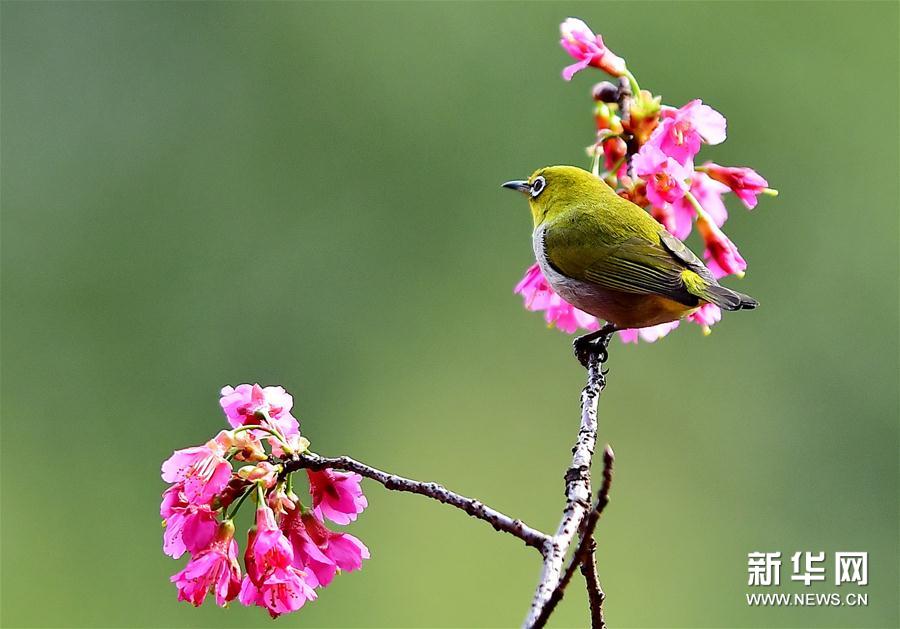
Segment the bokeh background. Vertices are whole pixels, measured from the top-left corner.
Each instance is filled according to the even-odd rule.
[[[556,525],[563,499],[561,478],[578,425],[578,395],[584,376],[563,333],[550,329],[511,292],[531,258],[529,216],[523,200],[497,186],[549,163],[587,164],[583,147],[592,140],[590,87],[602,74],[585,71],[568,85],[558,75],[570,61],[558,45],[557,23],[571,14],[586,19],[631,66],[643,85],[676,106],[699,96],[729,117],[729,140],[700,154],[721,163],[754,166],[782,193],[751,212],[732,202],[729,230],[750,264],[738,287],[760,299],[760,310],[728,316],[707,339],[689,325],[657,344],[612,347],[610,383],[601,403],[601,438],[618,454],[613,500],[599,527],[599,559],[612,627],[896,627],[898,623],[898,7],[896,3],[124,3],[2,2],[2,625],[12,627],[268,627],[263,610],[179,604],[168,578],[184,564],[161,555],[159,463],[174,449],[202,442],[223,426],[217,391],[225,383],[282,384],[294,393],[305,432],[321,454],[347,454],[413,477],[438,480],[547,530]],[[522,620],[540,569],[537,554],[456,511],[417,497],[389,493],[369,483],[370,507],[349,530],[369,544],[373,556],[361,572],[342,576],[301,612],[278,620],[278,626],[387,627],[515,626]],[[745,602],[748,551],[782,551],[787,582],[792,551],[827,551],[846,551],[869,551],[868,608],[750,608]],[[585,626],[586,599],[578,582],[558,610],[553,626]],[[807,591],[841,591],[827,582]]]

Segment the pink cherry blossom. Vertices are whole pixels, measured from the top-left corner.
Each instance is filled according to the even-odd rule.
[[[293,551],[290,543],[276,523],[273,510],[264,502],[258,506],[256,513],[255,530],[251,531],[245,556],[245,562],[248,576],[256,582],[260,583],[265,572],[272,568],[290,566],[293,559]]]
[[[320,517],[327,518],[338,524],[345,525],[357,519],[357,515],[367,507],[367,501],[360,487],[361,475],[353,473],[345,473],[326,469],[321,471],[307,470],[313,509]]]
[[[703,216],[698,216],[697,221],[697,227],[703,238],[706,246],[704,256],[708,268],[717,279],[731,274],[741,275],[748,266],[731,240],[713,223],[709,221]]]
[[[285,416],[290,416],[294,398],[281,387],[270,386],[264,388],[259,385],[240,384],[236,387],[226,386],[221,389],[220,404],[227,417],[230,424],[235,428],[245,425],[258,424],[266,416],[273,420],[277,420]]]
[[[177,483],[165,491],[160,509],[160,515],[164,520],[165,528],[163,549],[165,554],[177,559],[187,550],[193,554],[207,547],[212,541],[218,528],[215,511],[207,504],[198,505],[187,502],[183,494],[183,483]]]
[[[255,529],[250,530],[245,560],[247,573],[241,586],[240,597],[241,602],[246,605],[258,605],[266,608],[273,617],[298,610],[306,601],[317,598],[312,586],[316,583],[308,583],[304,572],[293,566],[294,554],[293,546],[276,523],[274,513],[266,503],[262,502],[257,508]]]
[[[665,336],[677,327],[680,323],[677,319],[676,321],[668,322],[648,327],[637,329],[629,329],[621,330],[618,334],[623,343],[637,343],[639,338],[647,342],[654,342]]]
[[[752,169],[745,167],[724,167],[708,161],[701,167],[709,176],[723,184],[733,191],[748,209],[752,209],[757,205],[759,193],[776,193],[768,188],[768,182]]]
[[[701,172],[694,172],[691,177],[690,192],[717,226],[721,227],[729,216],[722,197],[729,190],[727,186],[713,179]],[[672,203],[673,228],[663,223],[669,231],[679,239],[684,240],[690,233],[696,212],[693,206],[685,196]]]
[[[175,583],[179,591],[178,600],[188,601],[195,606],[199,606],[203,603],[208,592],[212,589],[217,604],[224,607],[227,602],[235,598],[240,591],[241,579],[240,567],[237,558],[238,547],[233,538],[234,526],[229,520],[221,524],[212,543],[193,557],[182,571],[171,577],[171,581]]]
[[[697,98],[679,109],[663,106],[660,113],[661,120],[659,125],[650,136],[648,143],[656,145],[662,152],[683,164],[690,162],[698,152],[703,141],[709,144],[719,144],[726,139],[726,118]]]
[[[332,531],[326,527],[321,519],[313,512],[305,512],[300,516],[309,537],[318,547],[340,570],[350,572],[362,568],[362,561],[370,557],[369,549],[357,538],[346,533]]]
[[[675,159],[665,154],[654,144],[648,143],[643,145],[639,151],[632,159],[632,164],[636,174],[646,181],[646,191],[647,197],[654,206],[661,207],[668,203],[672,203],[682,198],[688,189],[694,166],[690,164],[682,164]]]
[[[688,320],[702,326],[705,334],[709,334],[711,326],[721,320],[722,313],[720,308],[714,304],[710,303],[706,303],[687,317]]]
[[[282,614],[294,612],[302,608],[306,601],[316,599],[317,595],[314,589],[305,579],[303,573],[292,566],[284,568],[275,568],[265,573],[260,583],[255,583],[246,575],[241,585],[239,596],[240,602],[246,606],[251,606],[255,605],[266,608],[272,618],[276,618]]]
[[[338,569],[336,563],[325,554],[311,538],[301,517],[303,508],[295,508],[287,511],[281,522],[282,529],[292,545],[294,555],[293,564],[296,568],[304,571],[311,578],[314,586],[326,587],[333,579]]]
[[[298,422],[290,412],[293,404],[293,398],[283,387],[277,386],[262,387],[258,385],[241,384],[236,387],[226,386],[221,389],[220,404],[230,424],[235,427],[258,424],[265,425],[287,439],[299,437],[300,428]],[[275,455],[280,456],[284,455],[279,439],[270,435],[268,439]],[[262,435],[263,431],[254,431]]]
[[[680,225],[678,221],[672,204],[665,203],[661,208],[654,205],[647,208],[652,217],[671,233],[677,236]]]
[[[622,76],[626,70],[625,61],[606,48],[600,35],[595,35],[591,30],[582,20],[570,17],[560,25],[561,38],[560,43],[564,50],[578,62],[563,69],[562,76],[568,82],[575,73],[589,66],[594,66],[614,76]]]
[[[547,323],[555,326],[567,333],[572,333],[581,328],[591,332],[600,328],[596,318],[580,310],[569,304],[553,291],[537,264],[533,264],[526,272],[523,278],[514,289],[514,293],[523,295],[525,302],[525,308],[530,311],[544,311]]]
[[[230,480],[232,471],[231,464],[224,458],[228,448],[222,443],[229,440],[222,436],[228,434],[223,431],[218,437],[201,446],[192,447],[175,451],[172,456],[163,463],[161,468],[163,480],[170,483],[184,482],[183,492],[189,502],[200,504],[210,502],[217,494],[223,490]]]
[[[325,587],[332,581],[338,569],[349,572],[360,569],[363,560],[371,557],[367,547],[357,538],[349,534],[332,531],[326,527],[319,517],[313,512],[304,512],[298,509],[287,514],[282,523],[294,548],[294,565],[313,574],[319,585]]]

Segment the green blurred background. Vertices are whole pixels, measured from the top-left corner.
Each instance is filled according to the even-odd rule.
[[[894,3],[500,3],[2,3],[2,619],[3,626],[138,627],[269,626],[263,610],[180,604],[168,577],[183,565],[161,554],[159,463],[175,448],[200,443],[224,426],[216,395],[225,383],[282,384],[294,393],[305,432],[321,454],[348,454],[405,475],[440,481],[547,530],[556,526],[563,499],[561,478],[578,425],[578,394],[585,375],[571,356],[568,338],[525,310],[511,289],[531,261],[530,220],[524,202],[497,185],[550,163],[586,164],[583,148],[592,138],[590,87],[602,74],[585,71],[568,85],[558,75],[569,59],[558,46],[558,23],[570,14],[585,18],[632,67],[642,84],[676,106],[699,96],[729,117],[729,139],[700,157],[755,167],[782,193],[750,213],[734,202],[728,228],[750,265],[737,287],[761,299],[760,310],[728,316],[707,339],[692,325],[653,345],[613,346],[609,387],[601,400],[601,441],[613,444],[618,458],[613,500],[599,527],[599,559],[610,624],[622,627],[894,627],[898,625],[898,5]],[[278,620],[279,626],[514,626],[522,620],[540,569],[537,553],[448,507],[367,484],[370,507],[351,528],[373,551],[362,572],[344,575],[301,612]],[[869,551],[868,608],[749,608],[745,601],[748,551],[782,551],[787,582],[792,551],[827,551],[829,580],[835,551]],[[586,625],[586,599],[579,581],[554,616],[554,627]],[[853,591],[828,582],[808,592]]]

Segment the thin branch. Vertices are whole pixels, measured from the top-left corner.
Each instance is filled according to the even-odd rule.
[[[591,506],[590,469],[596,443],[598,426],[597,409],[599,396],[606,384],[605,374],[602,369],[600,356],[606,354],[605,343],[601,346],[595,346],[587,357],[588,379],[581,395],[582,418],[577,440],[573,450],[572,462],[565,475],[566,487],[566,503],[560,523],[554,536],[546,543],[542,573],[534,595],[529,613],[524,623],[525,628],[534,629],[544,626],[552,608],[549,604],[563,577],[563,564],[568,550]]]
[[[614,456],[612,449],[607,445],[604,451],[603,462],[603,479],[594,508],[585,517],[581,530],[579,543],[569,563],[533,626],[543,627],[563,595],[576,570],[580,567],[588,582],[588,591],[591,607],[592,627],[606,627],[603,620],[602,603],[605,596],[600,585],[594,558],[595,544],[593,534],[600,516],[609,502],[609,492],[611,487]]]
[[[278,461],[284,464],[284,474],[304,469],[318,470],[327,469],[334,469],[354,472],[379,483],[389,490],[413,493],[425,496],[460,509],[471,516],[485,521],[492,525],[495,530],[508,533],[520,539],[528,546],[534,547],[544,553],[550,539],[548,535],[527,525],[518,519],[514,519],[476,500],[450,491],[438,483],[417,481],[388,473],[364,464],[346,456],[330,458],[308,453]]]
[[[580,568],[586,582],[588,595],[591,618],[591,625],[592,629],[606,629],[603,608],[603,603],[605,599],[605,594],[600,583],[596,563],[596,542],[590,537],[587,557],[582,562]]]

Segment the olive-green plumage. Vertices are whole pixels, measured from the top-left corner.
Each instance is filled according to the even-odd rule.
[[[640,207],[621,197],[605,183],[587,171],[572,166],[553,166],[537,170],[527,181],[508,182],[505,186],[517,189],[528,195],[535,228],[533,237],[535,253],[544,274],[557,292],[575,306],[621,328],[646,327],[681,318],[708,301],[728,310],[751,309],[758,305],[754,299],[721,286],[698,257]]]

